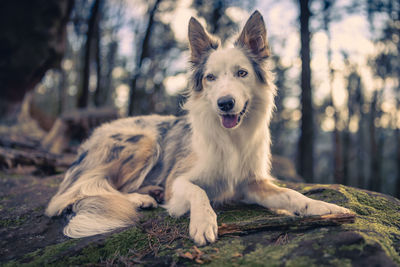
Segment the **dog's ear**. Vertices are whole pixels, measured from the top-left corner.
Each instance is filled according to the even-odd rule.
[[[191,52],[191,62],[196,65],[200,63],[203,54],[211,49],[218,49],[219,42],[211,37],[197,20],[193,17],[190,18],[188,31],[190,48]]]
[[[239,46],[244,47],[250,50],[256,56],[261,59],[265,59],[269,57],[270,53],[268,45],[265,24],[262,16],[259,11],[255,11],[250,17],[246,23],[239,37],[235,43],[235,46]]]

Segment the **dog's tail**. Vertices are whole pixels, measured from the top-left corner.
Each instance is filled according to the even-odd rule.
[[[109,232],[118,228],[126,227],[132,225],[136,222],[137,214],[136,207],[128,200],[125,197],[117,195],[110,195],[106,196],[97,196],[87,197],[80,200],[73,204],[72,209],[73,216],[65,227],[63,232],[67,236],[74,238],[84,237]]]
[[[68,207],[82,199],[88,197],[100,195],[110,195],[121,194],[111,186],[105,177],[107,176],[106,168],[103,167],[87,171],[82,173],[82,171],[78,169],[69,169],[64,179],[60,186],[58,191],[52,198],[49,203],[45,212],[48,217],[60,215]]]
[[[138,202],[132,202],[128,194],[124,194],[114,189],[104,177],[104,172],[100,169],[84,173],[73,185],[67,186],[65,191],[61,189],[51,200],[46,210],[46,215],[50,216],[62,215],[65,210],[69,215],[70,219],[64,230],[64,234],[69,237],[76,238],[109,232],[115,229],[128,226],[134,224],[138,215],[136,210],[139,206]]]
[[[59,191],[51,200],[45,212],[49,216],[63,215],[66,211],[70,219],[64,230],[65,235],[73,238],[77,238],[110,232],[118,228],[126,227],[132,225],[137,221],[138,215],[137,209],[141,207],[150,207],[158,205],[156,200],[145,192],[141,193],[124,193],[120,192],[113,187],[106,178],[104,171],[108,166],[95,170],[91,170],[84,174],[71,185],[61,186]],[[64,192],[63,188],[67,189]]]

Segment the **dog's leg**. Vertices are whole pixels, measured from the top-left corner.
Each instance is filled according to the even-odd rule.
[[[244,201],[248,203],[255,203],[273,210],[285,210],[294,215],[318,215],[344,213],[351,213],[348,209],[336,205],[321,201],[308,198],[300,193],[290,189],[278,187],[268,180],[259,180],[249,183],[245,193],[245,197]]]
[[[183,178],[177,178],[172,185],[172,194],[166,205],[164,206],[168,211],[170,215],[178,217],[190,210],[190,218],[189,233],[191,237],[197,245],[204,245],[208,242],[215,242],[217,238],[218,227],[217,224],[217,217],[204,190],[198,186]]]

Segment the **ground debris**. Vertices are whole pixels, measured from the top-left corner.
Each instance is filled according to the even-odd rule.
[[[31,173],[38,174],[44,174],[49,175],[64,171],[70,166],[74,159],[75,155],[71,154],[56,155],[39,149],[35,149],[37,150],[27,148],[21,149],[16,149],[8,147],[0,147],[0,168],[12,173],[25,173],[30,172],[27,170],[31,170],[30,174]]]
[[[193,246],[190,250],[183,253],[183,252],[178,253],[179,257],[184,258],[195,261],[195,262],[199,264],[203,264],[208,262],[210,261],[210,257],[202,251],[196,246]]]

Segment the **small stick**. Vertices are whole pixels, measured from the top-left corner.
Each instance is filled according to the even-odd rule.
[[[313,216],[298,216],[272,217],[267,219],[263,219],[252,221],[248,221],[235,223],[225,224],[224,223],[218,227],[218,236],[231,235],[244,235],[252,232],[272,230],[302,229],[314,228],[318,227],[331,226],[335,226],[348,223],[354,223],[355,219],[355,214],[327,214],[329,215]]]

